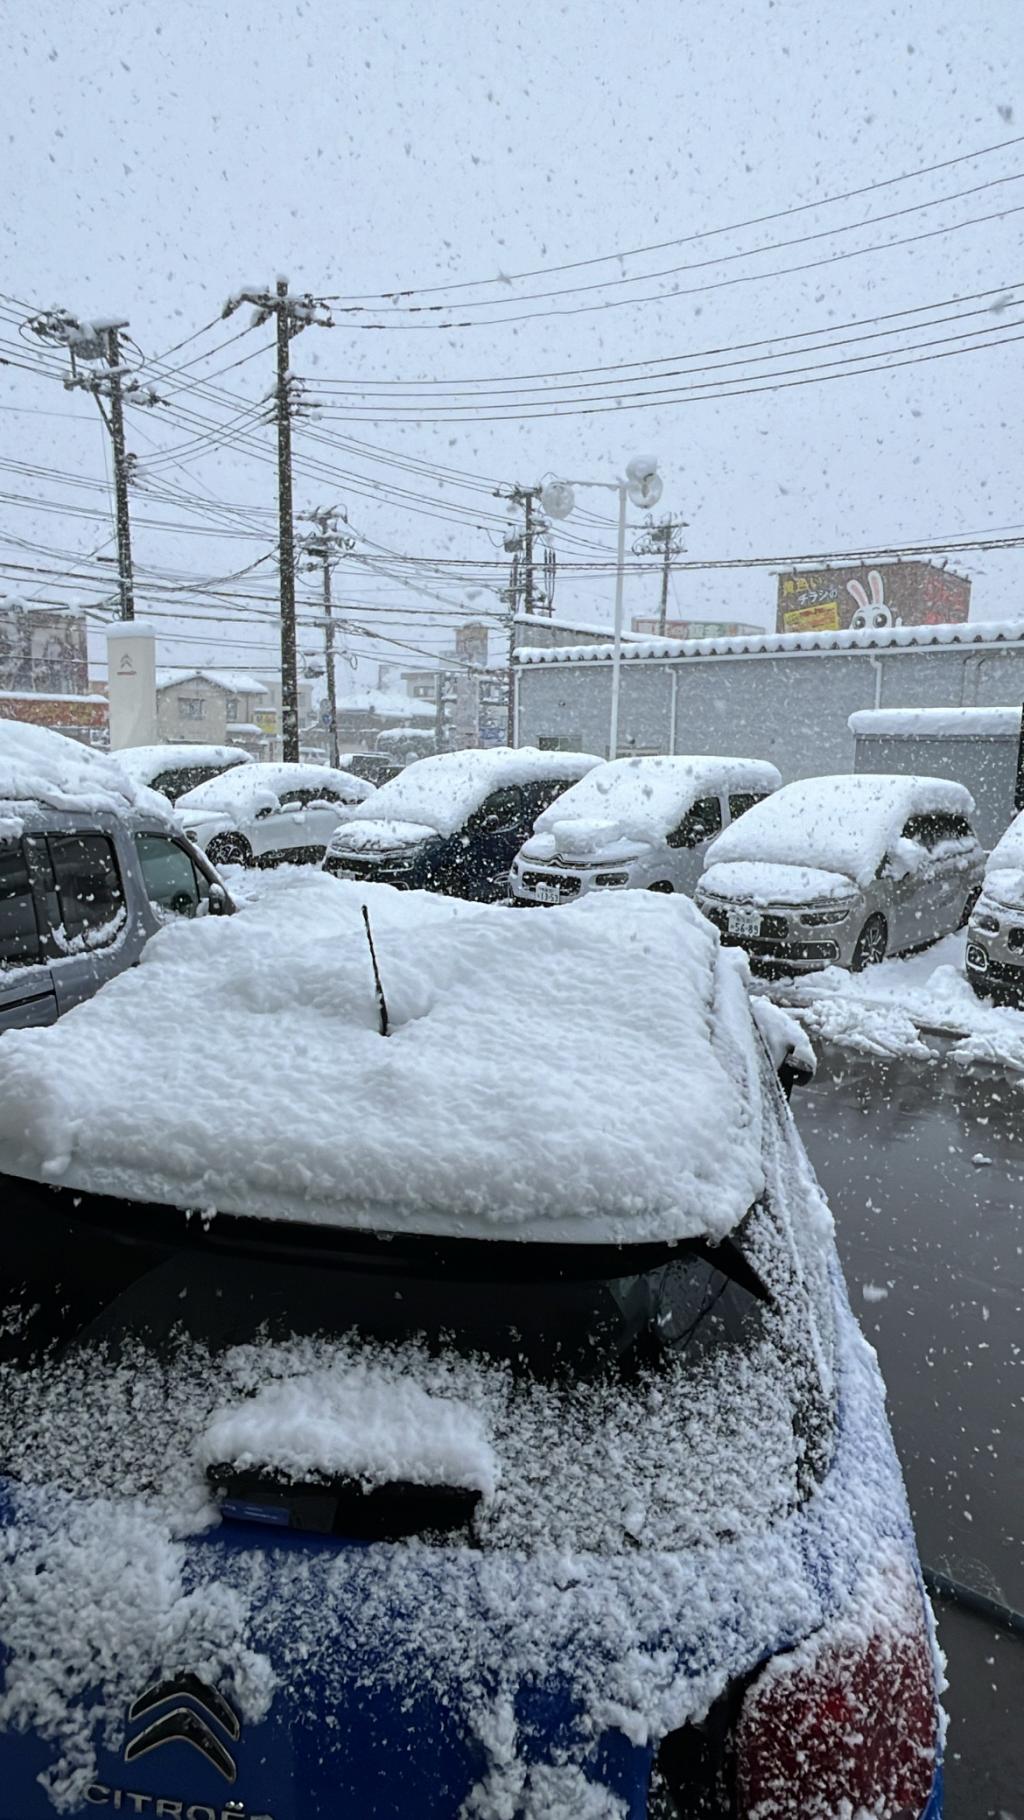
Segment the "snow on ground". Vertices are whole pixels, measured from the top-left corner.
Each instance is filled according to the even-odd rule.
[[[831,1043],[882,1057],[908,1057],[921,1061],[951,1060],[960,1065],[984,1062],[1024,1072],[1024,1011],[991,1004],[975,995],[964,974],[965,932],[949,936],[919,954],[888,960],[857,975],[834,967],[801,979],[758,984],[757,989],[788,1008],[817,1043]]]
[[[0,1166],[14,1174],[158,1203],[376,1228],[579,1239],[721,1236],[735,1228],[762,1188],[755,1038],[744,997],[745,968],[687,900],[631,893],[585,900],[556,914],[523,919],[509,909],[355,883],[293,868],[270,879],[242,915],[169,925],[148,942],[142,961],[50,1029],[9,1032],[0,1051]],[[369,905],[393,1032],[382,1038],[362,909]]]

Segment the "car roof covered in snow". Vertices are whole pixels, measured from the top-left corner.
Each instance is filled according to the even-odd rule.
[[[538,832],[550,831],[557,823],[578,818],[613,823],[623,833],[659,838],[671,831],[698,798],[723,791],[770,792],[781,786],[781,774],[771,763],[729,756],[626,756],[597,766],[540,815],[535,825]]]
[[[466,750],[421,758],[406,766],[401,775],[381,786],[372,804],[359,809],[354,818],[415,823],[445,834],[452,834],[492,791],[548,779],[573,783],[602,761],[596,755],[562,751],[543,751],[529,747],[498,747]]]
[[[346,802],[360,802],[376,793],[372,785],[348,771],[315,764],[256,761],[243,767],[236,767],[185,792],[178,800],[178,810],[185,815],[224,809],[239,815],[254,814],[262,807],[286,800],[289,792],[322,788],[342,795]]]
[[[250,754],[239,747],[213,744],[208,745],[177,742],[120,748],[116,754],[116,760],[137,782],[150,785],[155,778],[170,770],[217,766],[225,771],[237,765],[253,762]]]
[[[930,777],[864,773],[810,778],[791,783],[748,811],[717,838],[707,851],[705,867],[737,861],[804,866],[840,874],[864,886],[870,882],[885,854],[900,837],[906,820],[915,814],[939,811],[970,817],[974,809],[973,799],[964,785]]]
[[[37,804],[64,810],[123,814],[137,808],[171,825],[175,819],[165,798],[143,786],[111,754],[99,751],[50,729],[15,721],[0,720],[0,816],[8,833],[17,825],[17,808]]]
[[[730,1233],[763,1187],[757,1044],[745,989],[745,965],[687,900],[634,893],[586,899],[555,914],[526,919],[511,910],[305,874],[278,874],[242,914],[169,925],[148,943],[141,962],[51,1029],[9,1032],[0,1048],[0,1171],[146,1202],[384,1231],[576,1242],[635,1242]],[[368,904],[392,1031],[382,1036],[362,907]]]

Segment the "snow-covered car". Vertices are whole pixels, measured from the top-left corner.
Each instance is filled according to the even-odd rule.
[[[177,806],[190,838],[207,852],[215,864],[271,865],[283,862],[320,862],[333,832],[353,809],[374,795],[374,785],[348,772],[316,764],[256,762],[211,779],[179,797]]]
[[[139,959],[147,941],[171,917],[230,913],[235,906],[210,861],[186,840],[166,798],[136,783],[115,759],[48,729],[0,720],[0,1032],[52,1023]]]
[[[380,789],[375,797],[353,813],[329,843],[324,864],[326,871],[350,879],[367,879],[404,888],[437,891],[450,896],[489,901],[507,896],[511,864],[539,814],[601,761],[593,755],[524,747],[463,750],[416,760]]]
[[[221,745],[206,745],[179,742],[120,748],[114,755],[117,761],[137,783],[147,786],[175,802],[186,792],[225,773],[236,766],[253,763],[251,754],[237,747]]]
[[[339,766],[354,775],[365,779],[378,788],[401,773],[404,765],[398,759],[383,753],[352,753],[339,756]]]
[[[977,994],[1017,1004],[1024,1004],[1024,813],[1018,814],[991,851],[985,870],[982,891],[970,915],[965,961],[967,978]]]
[[[972,827],[973,799],[961,784],[936,778],[867,773],[806,779],[783,787],[728,829],[709,848],[695,900],[726,942],[744,946],[756,972],[798,974],[831,965],[859,970],[888,956],[921,948],[966,925],[981,882],[985,856]]]
[[[733,757],[693,756],[641,756],[620,758],[595,767],[536,819],[534,830],[513,862],[509,883],[513,905],[560,904],[595,888],[637,888],[691,894],[699,878],[707,844],[732,821],[781,785],[781,776],[772,764]]]
[[[141,966],[53,1031],[19,1033],[0,1049],[0,1182],[9,1216],[0,1260],[5,1352],[0,1414],[0,1818],[105,1813],[275,1820],[638,1820],[650,1814],[769,1820],[939,1818],[941,1729],[934,1635],[875,1359],[849,1310],[828,1215],[775,1074],[800,1036],[783,1012],[748,996],[746,966],[685,898],[595,893],[553,918],[287,873],[230,923],[173,928]],[[217,1042],[196,1041],[215,1008]]]

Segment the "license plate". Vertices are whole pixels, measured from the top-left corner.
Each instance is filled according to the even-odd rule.
[[[541,902],[551,904],[556,904],[560,902],[561,894],[559,886],[554,883],[539,883],[535,887],[536,898]]]
[[[761,916],[755,912],[747,909],[729,909],[728,914],[728,925],[729,933],[744,937],[753,937],[759,934],[761,927]]]

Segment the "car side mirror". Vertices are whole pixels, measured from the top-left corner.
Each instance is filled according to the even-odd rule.
[[[208,915],[217,916],[231,914],[234,909],[234,905],[224,886],[217,882],[211,881],[208,890]]]

